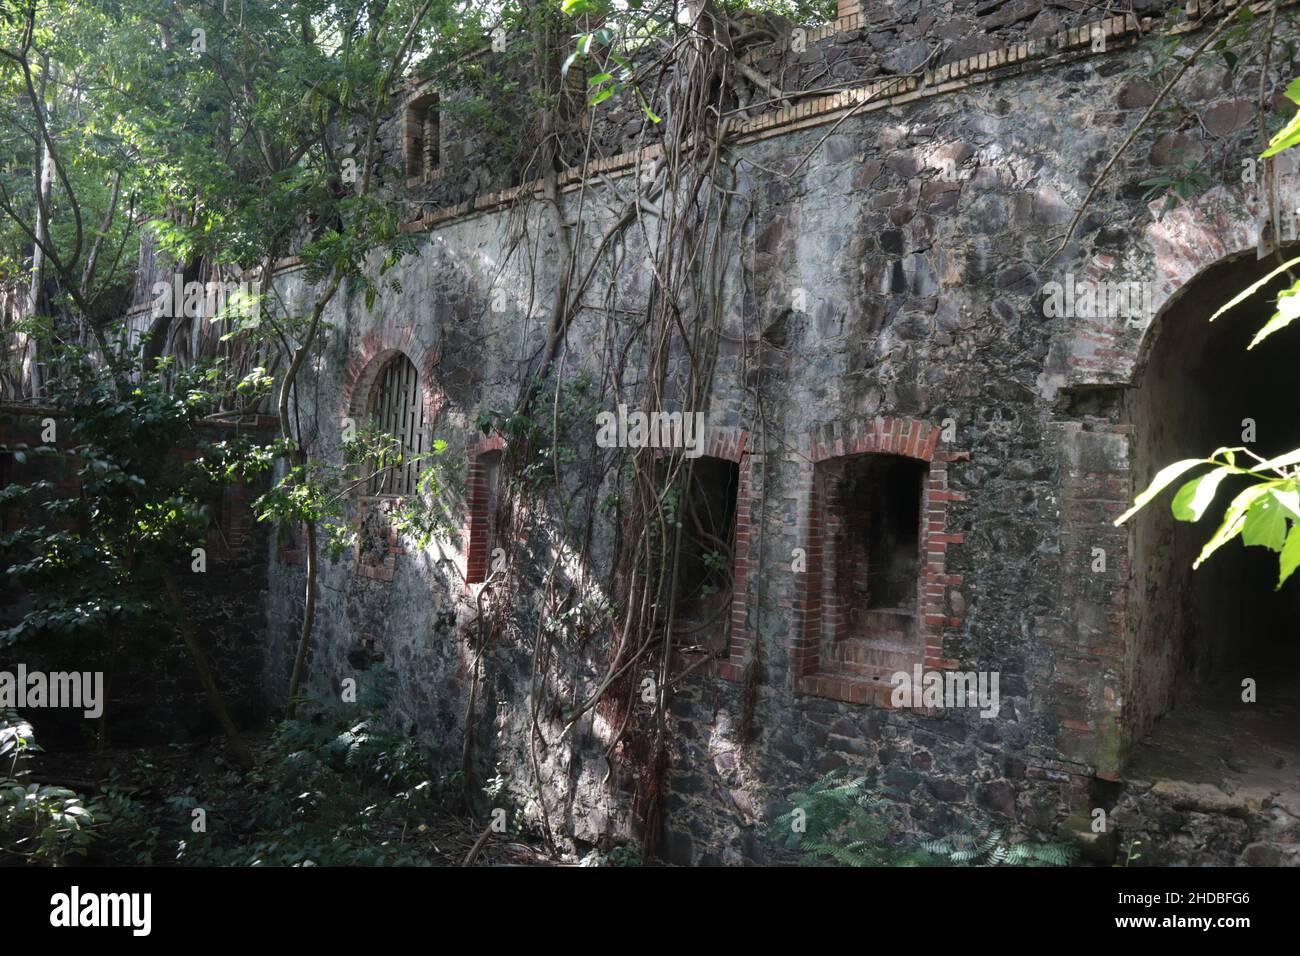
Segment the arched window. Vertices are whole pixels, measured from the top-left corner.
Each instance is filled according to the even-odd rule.
[[[369,406],[370,425],[401,440],[402,453],[399,461],[396,455],[388,456],[388,460],[375,462],[367,490],[368,495],[410,495],[416,492],[418,465],[412,459],[426,450],[424,403],[416,368],[406,356],[400,353],[392,357],[379,373]]]

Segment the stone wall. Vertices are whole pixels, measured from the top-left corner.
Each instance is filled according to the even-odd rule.
[[[1206,265],[1255,245],[1261,198],[1239,175],[1257,145],[1242,103],[1259,82],[1209,61],[1190,72],[1178,97],[1188,108],[1141,133],[1061,252],[1053,257],[1073,210],[1155,95],[1147,74],[1157,41],[1124,16],[1103,20],[1106,50],[1093,52],[1090,28],[1029,40],[1046,23],[1015,3],[978,5],[1028,33],[910,79],[827,96],[765,114],[738,133],[737,206],[728,225],[724,330],[707,421],[718,437],[712,453],[742,466],[730,649],[673,687],[664,858],[677,863],[737,862],[771,856],[759,825],[787,807],[791,790],[840,765],[855,764],[900,793],[914,827],[931,830],[982,812],[1041,838],[1120,799],[1126,750],[1164,704],[1147,700],[1135,662],[1153,617],[1132,580],[1141,535],[1111,525],[1135,491],[1134,430],[1121,401],[1169,296]],[[611,636],[598,618],[535,669],[542,578],[553,563],[582,591],[609,597],[612,553],[628,528],[602,504],[613,486],[582,484],[606,459],[589,420],[562,424],[577,457],[559,487],[514,497],[502,521],[506,574],[489,588],[469,583],[474,462],[481,413],[510,406],[546,333],[555,259],[543,252],[533,272],[514,250],[521,235],[544,251],[560,242],[533,206],[509,212],[530,187],[469,199],[409,223],[424,240],[370,307],[346,288],[331,305],[317,373],[298,398],[325,455],[333,454],[364,377],[396,349],[420,369],[433,432],[460,473],[447,498],[466,534],[422,549],[394,541],[379,575],[354,556],[323,566],[310,689],[327,694],[378,657],[397,671],[396,719],[458,767],[472,683],[479,681],[471,730],[480,781],[501,774],[501,796],[574,849],[637,837],[643,822],[633,801],[641,747],[635,674],[614,701],[567,727],[563,707],[533,712],[538,701],[583,700],[601,678]],[[928,461],[922,662],[929,668],[999,673],[1000,712],[989,719],[970,709],[896,710],[878,685],[824,667],[812,564],[799,568],[796,551],[813,558],[820,538],[813,478],[818,461],[887,451]],[[270,570],[264,686],[285,686],[301,609],[302,569],[290,550]],[[1144,283],[1154,311],[1135,317],[1044,314],[1045,285],[1066,279]],[[590,374],[596,408],[615,405],[601,372],[605,348],[637,348],[611,316],[589,308],[569,330],[565,375]],[[1210,181],[1197,198],[1159,216],[1163,196],[1148,196],[1153,163],[1193,152]],[[636,309],[648,289],[639,237],[629,233],[627,253],[612,269],[623,308]],[[505,449],[504,481],[518,493],[527,466]],[[279,280],[291,303],[310,293],[291,268]],[[613,155],[601,171],[626,176],[634,163]],[[1286,209],[1300,198],[1292,180],[1281,185]],[[1276,89],[1295,65],[1274,62]],[[1245,831],[1224,851],[1226,859],[1250,842]],[[591,540],[569,536],[591,518]]]

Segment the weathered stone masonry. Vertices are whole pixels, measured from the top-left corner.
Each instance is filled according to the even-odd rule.
[[[978,810],[1045,837],[1067,820],[1126,800],[1125,756],[1161,709],[1130,698],[1151,677],[1137,648],[1164,641],[1134,576],[1152,573],[1130,530],[1111,525],[1153,465],[1120,398],[1137,384],[1146,342],[1178,317],[1176,292],[1212,263],[1255,246],[1262,198],[1239,181],[1240,160],[1255,149],[1253,127],[1216,121],[1239,98],[1225,69],[1208,61],[1189,72],[1181,98],[1202,122],[1190,130],[1156,127],[1140,136],[1059,258],[1044,264],[1091,180],[1151,102],[1149,20],[1121,15],[1037,38],[1011,38],[971,56],[739,119],[737,191],[756,199],[756,214],[732,218],[723,341],[709,409],[709,455],[739,465],[733,602],[728,650],[675,687],[665,858],[678,863],[738,862],[772,855],[757,825],[785,809],[791,789],[834,767],[856,764],[899,793],[916,828],[935,829]],[[397,672],[396,718],[456,765],[469,693],[474,600],[490,566],[482,454],[508,450],[473,427],[480,411],[510,406],[528,358],[542,345],[554,274],[507,257],[512,208],[537,190],[527,183],[456,199],[456,169],[445,160],[438,187],[452,200],[440,209],[417,205],[406,229],[428,237],[396,270],[403,293],[382,292],[371,308],[346,292],[329,309],[330,334],[299,408],[325,410],[315,423],[326,452],[336,445],[343,417],[358,418],[384,356],[401,350],[420,372],[429,430],[466,469],[459,504],[465,535],[422,552],[394,540],[379,571],[357,574],[355,557],[324,567],[310,682],[321,693],[355,671],[360,646]],[[530,748],[534,632],[542,573],[558,557],[573,580],[601,587],[619,528],[599,517],[585,570],[570,566],[581,549],[539,511],[511,517],[506,573],[490,597],[503,607],[485,648],[474,739],[485,777],[499,771],[530,822],[540,823]],[[910,459],[924,473],[914,636],[881,615],[841,642],[854,606],[831,604],[846,584],[829,572],[844,512],[824,490],[861,457]],[[564,733],[556,715],[541,714],[540,778],[552,830],[577,848],[637,837],[626,775],[602,756],[618,730],[598,712]],[[931,668],[999,672],[1001,714],[893,710],[878,675],[910,660]],[[1153,285],[1157,316],[1148,319],[1045,317],[1041,288],[1064,275]],[[1200,148],[1213,183],[1202,195],[1158,219],[1139,182],[1175,144]],[[285,686],[302,583],[297,564],[272,567],[265,687]],[[566,365],[598,378],[606,317],[586,309],[571,328]],[[581,698],[602,671],[600,639],[589,640],[587,664],[551,676],[555,686]],[[1231,861],[1266,828],[1254,819],[1216,845],[1214,858]],[[810,40],[816,54],[873,36],[856,24]],[[747,664],[759,672],[750,730],[740,727]],[[647,288],[636,265],[622,265],[616,279],[632,302]],[[636,157],[612,152],[595,165],[612,178],[632,173]],[[545,248],[558,242],[534,211],[524,214]],[[289,297],[307,294],[292,268],[279,279]],[[1281,183],[1282,203],[1300,203],[1295,182]],[[1188,821],[1186,801],[1165,810]],[[624,263],[639,261],[635,236]]]

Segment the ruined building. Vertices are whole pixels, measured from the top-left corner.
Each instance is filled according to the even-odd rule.
[[[566,716],[600,685],[613,648],[616,552],[633,536],[597,436],[597,414],[640,409],[638,342],[630,323],[652,284],[640,223],[601,252],[623,195],[665,147],[645,137],[635,99],[605,103],[589,164],[560,171],[557,192],[568,217],[585,204],[578,228],[548,217],[539,180],[500,170],[486,136],[464,124],[452,92],[413,82],[383,131],[383,183],[415,244],[371,299],[345,287],[326,311],[329,331],[295,402],[320,455],[334,455],[347,424],[375,420],[418,452],[445,441],[451,533],[422,547],[385,523],[386,505],[416,491],[413,471],[391,470],[355,493],[351,512],[360,531],[354,551],[323,565],[308,686],[326,695],[381,661],[396,675],[395,718],[432,748],[443,767],[459,768],[468,727],[476,780],[500,776],[496,800],[573,850],[644,838],[653,826],[659,854],[672,863],[734,863],[771,857],[762,826],[789,807],[789,794],[838,766],[857,765],[896,794],[918,832],[981,813],[1042,839],[1080,831],[1100,860],[1123,841],[1142,839],[1146,863],[1295,863],[1300,799],[1296,586],[1274,593],[1275,556],[1233,545],[1193,574],[1191,563],[1211,528],[1174,522],[1165,500],[1120,528],[1112,522],[1165,463],[1242,443],[1247,419],[1260,455],[1300,446],[1287,365],[1295,337],[1246,353],[1264,304],[1207,322],[1214,309],[1273,266],[1260,247],[1295,241],[1300,185],[1295,173],[1256,177],[1258,88],[1276,105],[1297,64],[1276,57],[1261,88],[1258,66],[1203,56],[1178,83],[1176,101],[1126,149],[1066,240],[1074,210],[1160,92],[1151,68],[1172,37],[1189,53],[1210,28],[1166,19],[1164,3],[1136,2],[1126,14],[1069,2],[843,3],[833,25],[784,33],[743,57],[792,98],[738,105],[728,124],[727,211],[718,248],[716,365],[704,408],[670,395],[664,407],[704,417],[693,501],[676,503],[701,519],[677,564],[679,641],[657,815],[646,816],[640,668],[627,672],[615,696],[570,723]],[[601,265],[533,407],[554,459],[520,454],[500,420],[538,369],[569,230],[587,262]],[[303,604],[302,541],[269,541],[263,683],[268,698],[286,688]],[[894,705],[891,674],[929,671],[999,675],[997,710]],[[312,291],[299,265],[287,261],[275,281],[286,302],[306,303]],[[1204,177],[1197,194],[1171,205],[1151,178]],[[1282,6],[1276,33],[1295,37],[1296,7]],[[1256,681],[1258,701],[1242,703],[1244,680]]]

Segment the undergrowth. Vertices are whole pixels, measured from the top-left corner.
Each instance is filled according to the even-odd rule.
[[[982,819],[969,820],[939,838],[920,841],[906,833],[900,812],[889,791],[868,787],[866,776],[856,776],[846,767],[826,774],[806,790],[793,794],[791,810],[775,820],[769,833],[783,849],[797,853],[800,865],[825,866],[1067,866],[1077,854],[1073,847],[1057,843],[1016,841],[1002,828]]]

